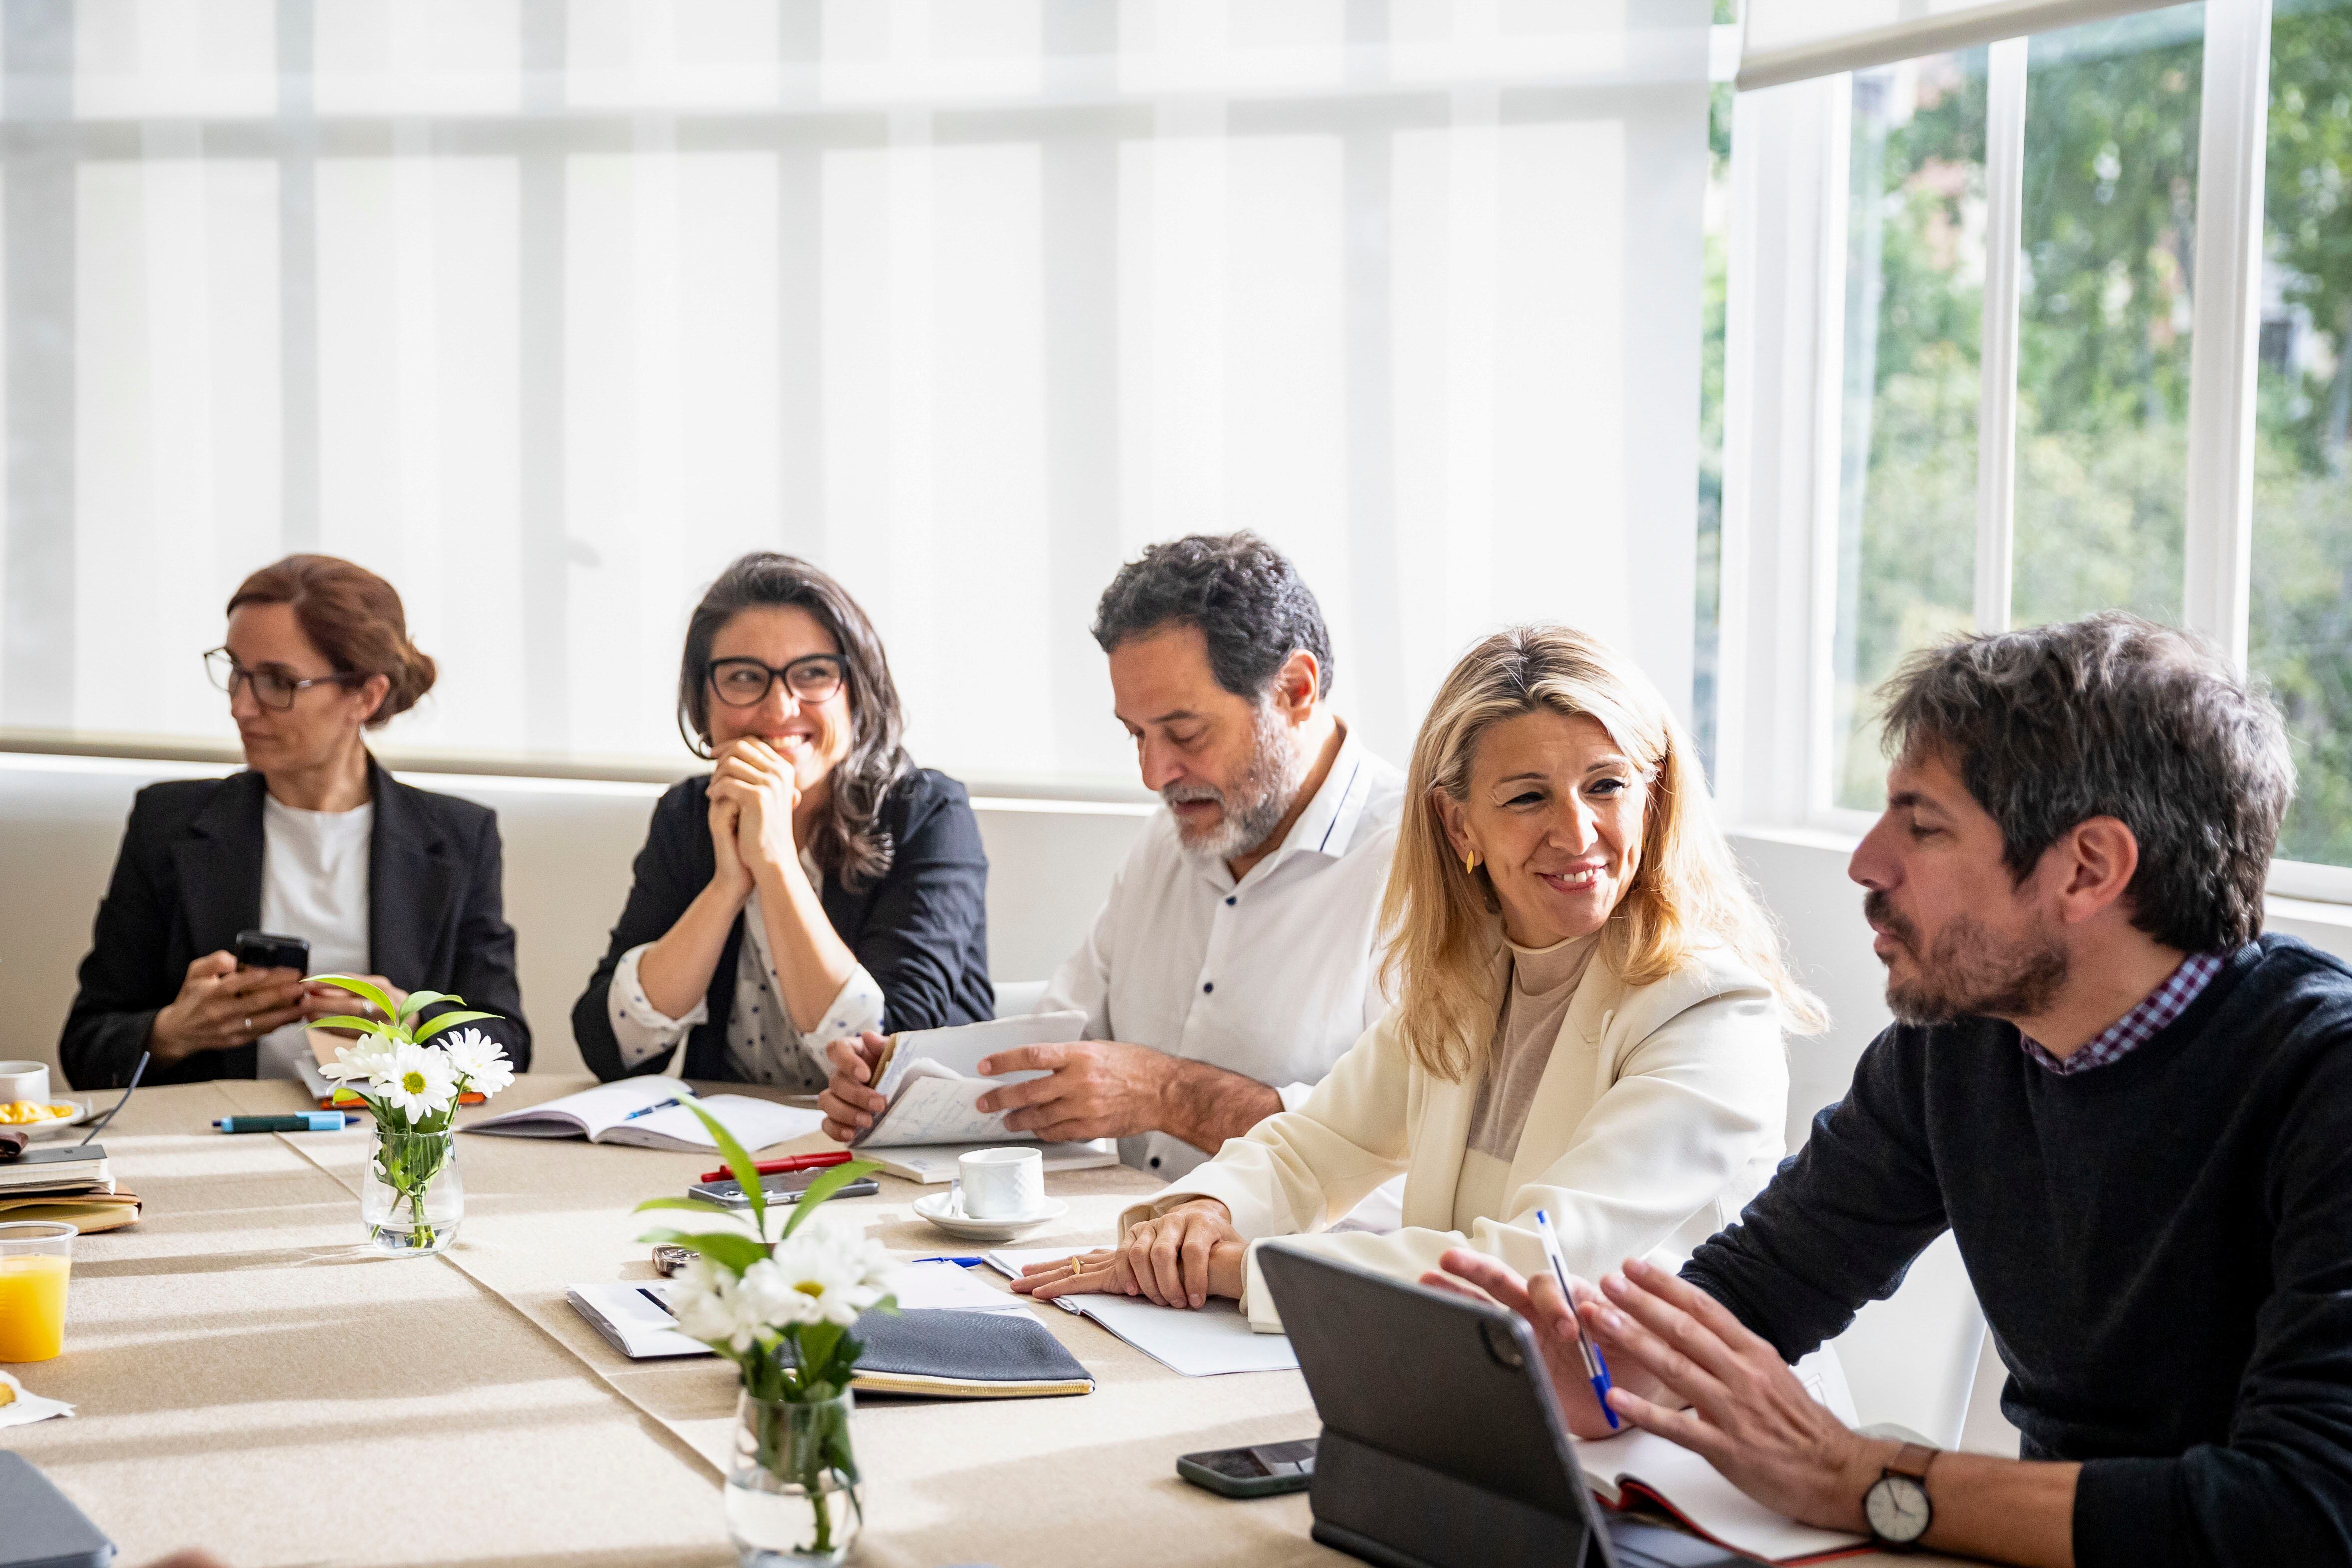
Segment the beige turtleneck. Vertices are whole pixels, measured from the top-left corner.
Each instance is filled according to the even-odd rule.
[[[1509,1173],[1526,1119],[1568,1009],[1597,944],[1598,932],[1535,950],[1510,943],[1511,971],[1488,1061],[1474,1106],[1454,1203],[1454,1227],[1468,1233],[1476,1218],[1504,1219]]]

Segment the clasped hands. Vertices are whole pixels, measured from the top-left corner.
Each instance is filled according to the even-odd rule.
[[[1744,1493],[1791,1519],[1827,1529],[1864,1532],[1863,1498],[1901,1446],[1855,1434],[1809,1394],[1770,1344],[1748,1330],[1714,1297],[1654,1264],[1632,1258],[1595,1287],[1576,1279],[1573,1312],[1549,1274],[1526,1280],[1493,1257],[1458,1248],[1447,1251],[1422,1283],[1501,1304],[1526,1321],[1533,1331],[1571,1432],[1580,1439],[1606,1438],[1611,1433],[1578,1350],[1579,1325],[1604,1352],[1612,1377],[1611,1405],[1621,1418],[1701,1455]]]
[[[715,879],[738,898],[748,899],[760,868],[780,871],[798,865],[799,847],[795,838],[794,817],[802,795],[793,764],[765,740],[752,735],[730,742],[718,750],[709,794],[709,822],[716,858]]]
[[[1164,1127],[1167,1089],[1177,1070],[1176,1058],[1146,1047],[1113,1041],[1078,1041],[1011,1047],[982,1059],[977,1070],[984,1077],[1042,1069],[1047,1076],[992,1089],[975,1103],[982,1113],[1005,1112],[1006,1129],[1052,1142],[1132,1136]],[[826,1047],[833,1075],[817,1100],[826,1118],[823,1130],[828,1137],[846,1144],[871,1126],[887,1106],[887,1100],[871,1087],[886,1038],[870,1031],[856,1040],[839,1039]]]

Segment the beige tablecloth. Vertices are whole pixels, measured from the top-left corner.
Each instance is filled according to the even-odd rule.
[[[457,1146],[468,1206],[460,1239],[438,1260],[387,1260],[361,1249],[356,1195],[366,1133],[222,1136],[212,1117],[301,1108],[290,1084],[229,1082],[142,1089],[103,1137],[120,1182],[145,1200],[142,1224],[77,1242],[64,1355],[14,1369],[33,1392],[78,1405],[77,1417],[0,1430],[115,1538],[130,1564],[194,1543],[241,1568],[307,1563],[730,1564],[719,1502],[719,1459],[730,1436],[733,1368],[716,1360],[629,1363],[565,1303],[568,1284],[653,1276],[635,1202],[683,1190],[713,1159],[574,1142],[463,1137]],[[1077,1316],[1043,1307],[1037,1316],[1096,1375],[1097,1392],[1083,1398],[1010,1402],[866,1401],[857,1412],[857,1447],[869,1483],[860,1563],[899,1568],[962,1563],[1174,1564],[1348,1563],[1309,1541],[1306,1497],[1227,1502],[1178,1480],[1172,1457],[1188,1450],[1311,1436],[1318,1423],[1297,1373],[1181,1378]],[[1156,1184],[1115,1167],[1048,1178],[1070,1215],[1022,1245],[1075,1244],[1105,1238],[1120,1205]],[[893,1249],[912,1255],[958,1249],[910,1213],[917,1187],[885,1178],[880,1194],[840,1205]],[[525,1077],[497,1103],[504,1110],[585,1087],[585,1079]]]

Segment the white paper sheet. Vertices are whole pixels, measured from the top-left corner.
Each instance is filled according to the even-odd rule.
[[[1299,1364],[1286,1334],[1259,1334],[1252,1330],[1237,1302],[1215,1298],[1200,1310],[1160,1307],[1140,1298],[1087,1293],[1054,1299],[1057,1306],[1087,1316],[1125,1342],[1182,1375],[1201,1376],[1248,1372],[1295,1370]],[[1000,1248],[985,1254],[989,1265],[1013,1279],[1030,1264],[1063,1258],[1086,1248]]]
[[[1030,1310],[1029,1299],[993,1288],[965,1268],[942,1261],[908,1264],[897,1270],[892,1288],[900,1310],[949,1310],[1026,1313]]]
[[[1030,1135],[1007,1131],[1003,1113],[981,1113],[974,1103],[989,1090],[1045,1075],[1036,1071],[1007,1073],[990,1078],[976,1077],[978,1062],[995,1052],[1029,1045],[1058,1043],[1076,1039],[1086,1025],[1083,1014],[1066,1012],[999,1019],[989,1023],[902,1033],[875,1088],[888,1099],[888,1108],[857,1143],[864,1147],[1017,1142]]]

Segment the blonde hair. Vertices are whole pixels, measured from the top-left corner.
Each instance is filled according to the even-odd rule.
[[[1382,979],[1397,1004],[1400,1034],[1415,1061],[1435,1076],[1457,1082],[1490,1051],[1503,975],[1495,961],[1502,942],[1499,910],[1488,875],[1465,868],[1448,838],[1435,795],[1465,802],[1479,742],[1496,723],[1536,710],[1589,717],[1600,722],[1637,769],[1647,790],[1639,858],[1627,890],[1603,926],[1597,955],[1628,985],[1650,984],[1673,973],[1696,947],[1718,942],[1772,986],[1790,1028],[1810,1034],[1827,1024],[1822,1005],[1787,973],[1777,931],[1734,860],[1689,741],[1654,688],[1633,666],[1601,639],[1567,626],[1532,624],[1484,638],[1459,660],[1433,700],[1413,746],[1399,839],[1381,915],[1388,947]]]

